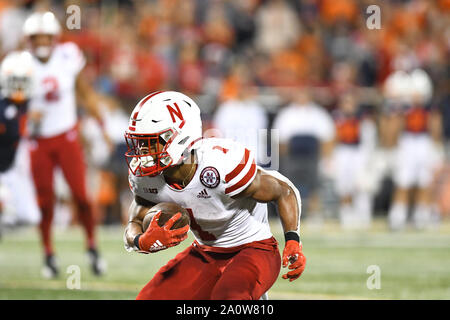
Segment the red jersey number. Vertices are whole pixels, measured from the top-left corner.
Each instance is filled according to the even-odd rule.
[[[216,238],[213,234],[203,230],[202,229],[198,224],[195,219],[193,214],[192,209],[188,208],[185,209],[188,211],[190,218],[190,226],[192,230],[196,231],[196,232],[203,241],[209,241],[216,240]]]
[[[59,85],[57,79],[54,77],[46,77],[48,78],[44,78],[42,83],[43,83],[45,90],[45,99],[50,102],[54,102],[58,100],[59,100]]]

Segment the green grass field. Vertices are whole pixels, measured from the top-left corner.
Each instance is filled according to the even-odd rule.
[[[362,232],[343,232],[336,224],[328,223],[319,230],[311,228],[305,222],[303,232],[304,252],[307,258],[307,267],[301,278],[291,283],[280,277],[269,292],[270,299],[287,299],[291,300],[312,299],[450,299],[450,226],[447,221],[439,230],[424,232],[406,231],[402,233],[388,233],[383,221],[375,222],[373,230]],[[0,299],[134,299],[139,290],[146,284],[156,271],[179,251],[191,244],[191,237],[177,247],[154,254],[146,255],[125,252],[122,243],[123,227],[101,227],[99,233],[100,247],[104,257],[108,263],[108,274],[99,278],[93,276],[90,271],[84,249],[84,242],[80,228],[75,227],[67,230],[55,230],[54,237],[61,271],[60,280],[46,280],[41,277],[42,256],[36,230],[32,228],[6,233],[0,243]],[[66,287],[67,276],[66,269],[69,265],[79,265],[81,269],[81,290],[71,290]],[[365,286],[369,275],[366,268],[371,265],[378,265],[381,271],[381,288],[370,290]],[[274,220],[272,229],[278,241],[282,243],[281,229],[278,222]]]

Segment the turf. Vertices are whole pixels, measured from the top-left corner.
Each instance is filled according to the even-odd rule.
[[[307,258],[307,267],[301,278],[291,283],[281,278],[282,270],[277,281],[269,292],[270,299],[287,299],[291,300],[310,299],[450,299],[450,226],[447,221],[439,230],[420,232],[410,230],[400,233],[391,233],[387,231],[383,222],[376,222],[370,231],[342,231],[335,223],[328,223],[320,229],[309,227],[306,222],[303,234],[304,252]],[[122,240],[123,227],[102,227],[99,231],[100,248],[108,264],[108,273],[101,277],[96,277],[91,274],[85,253],[82,232],[77,226],[64,230],[55,230],[54,236],[61,272],[60,278],[55,280],[46,280],[41,277],[42,253],[35,228],[22,229],[5,234],[0,242],[0,299],[134,299],[139,290],[146,284],[155,272],[180,250],[188,246],[192,242],[192,237],[175,248],[148,255],[127,252],[123,249]],[[78,265],[81,270],[81,290],[68,289],[66,283],[69,276],[66,272],[69,265]],[[368,290],[366,283],[369,276],[366,269],[371,265],[379,266],[381,273],[381,289]],[[275,221],[272,225],[272,229],[278,241],[282,243],[280,224]]]

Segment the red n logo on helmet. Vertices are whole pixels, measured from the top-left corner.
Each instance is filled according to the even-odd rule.
[[[171,118],[174,124],[176,122],[175,120],[175,116],[182,121],[180,125],[179,126],[180,130],[184,125],[185,121],[183,117],[182,113],[177,104],[178,103],[174,103],[176,110],[169,105],[167,105],[167,108],[170,114]]]

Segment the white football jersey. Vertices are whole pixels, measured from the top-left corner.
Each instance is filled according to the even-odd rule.
[[[210,138],[200,140],[195,144],[198,160],[198,167],[190,183],[183,189],[179,190],[167,184],[163,175],[138,177],[129,174],[129,182],[132,193],[154,203],[165,202],[174,202],[186,208],[190,214],[191,222],[190,227],[196,239],[200,244],[217,247],[232,247],[242,245],[247,243],[266,239],[272,236],[268,222],[267,205],[248,198],[233,199],[232,196],[237,195],[249,186],[256,176],[258,166],[256,165],[253,152],[234,141],[227,139]]]
[[[43,116],[41,120],[40,129],[38,135],[42,137],[52,137],[63,133],[73,128],[77,123],[76,100],[76,95],[75,86],[78,73],[82,70],[85,65],[85,59],[81,51],[75,43],[67,42],[55,46],[49,60],[45,63],[40,62],[37,58],[34,58],[34,74],[35,74],[33,95],[30,101],[30,110],[36,110],[42,112]]]

